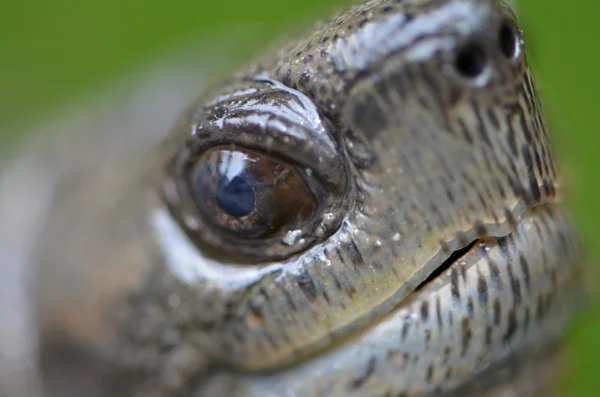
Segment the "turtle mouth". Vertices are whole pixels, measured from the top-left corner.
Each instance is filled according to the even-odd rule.
[[[481,239],[476,239],[467,245],[461,248],[456,250],[439,266],[422,282],[415,288],[415,292],[422,290],[426,285],[435,280],[451,268],[456,263],[462,258],[470,252],[477,244],[481,243]]]
[[[581,300],[581,269],[583,259],[578,239],[567,216],[559,206],[544,205],[530,211],[512,232],[501,237],[487,237],[475,239],[465,246],[452,252],[395,309],[345,338],[303,361],[275,372],[240,375],[237,379],[240,388],[256,391],[255,396],[269,389],[269,395],[305,395],[307,383],[317,390],[336,390],[340,396],[356,395],[354,391],[392,390],[394,395],[410,395],[414,392],[434,395],[440,391],[471,390],[479,381],[492,379],[511,362],[519,362],[547,351],[563,337],[565,327]],[[209,379],[218,383],[220,378]]]

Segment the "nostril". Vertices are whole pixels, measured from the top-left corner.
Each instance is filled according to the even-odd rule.
[[[513,58],[517,51],[517,39],[515,30],[509,23],[505,21],[501,26],[499,32],[499,42],[500,48],[503,54],[508,58]]]
[[[475,78],[483,72],[487,63],[487,57],[483,48],[478,43],[468,43],[459,52],[455,60],[455,68],[462,76],[470,79]]]

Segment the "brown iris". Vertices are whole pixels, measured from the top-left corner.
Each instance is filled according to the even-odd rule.
[[[305,178],[297,168],[272,157],[250,150],[227,146],[219,146],[202,153],[195,163],[189,175],[190,189],[200,213],[213,225],[230,233],[235,237],[246,239],[262,239],[300,228],[315,216],[318,209],[318,199],[306,183]]]

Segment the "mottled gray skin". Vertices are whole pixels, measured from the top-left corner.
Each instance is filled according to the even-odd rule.
[[[141,158],[122,159],[87,179],[85,170],[59,185],[36,251],[41,370],[47,393],[52,396],[315,396],[350,397],[499,395],[504,390],[521,396],[540,394],[558,370],[557,346],[578,299],[582,258],[575,234],[560,204],[560,190],[534,85],[525,61],[525,47],[510,9],[493,0],[382,0],[366,2],[317,27],[311,35],[246,68],[190,105],[165,141]],[[235,245],[207,225],[184,195],[186,169],[204,149],[222,144],[254,149],[279,158],[320,179],[331,190],[331,199],[292,246],[279,241],[256,245]],[[484,69],[471,79],[457,71],[457,56],[470,45],[480,46],[487,60]],[[499,36],[503,25],[519,36],[512,54],[503,50]],[[450,255],[474,242],[462,257]]]

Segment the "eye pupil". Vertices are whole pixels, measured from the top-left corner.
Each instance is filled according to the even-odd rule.
[[[232,179],[224,177],[219,180],[216,191],[216,201],[223,211],[234,217],[242,217],[248,215],[253,209],[255,205],[255,196],[253,188],[249,181],[240,176],[236,176]]]

